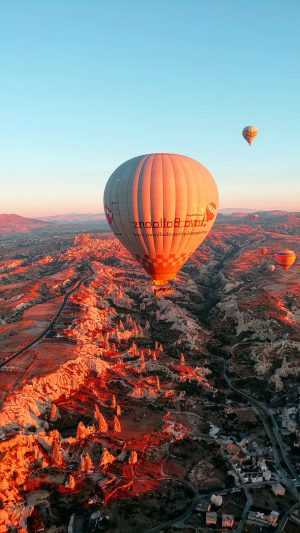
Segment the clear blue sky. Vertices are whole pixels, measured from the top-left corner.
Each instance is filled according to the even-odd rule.
[[[286,208],[300,209],[300,4],[298,0],[132,0],[12,0],[1,3],[0,26],[0,133],[1,183],[0,212],[14,212],[25,215],[36,215],[69,212],[96,212],[100,209],[105,181],[116,166],[125,160],[141,153],[164,151],[184,153],[198,159],[212,171],[219,185],[223,207]],[[240,137],[241,128],[254,122],[261,130],[255,146],[250,148]]]

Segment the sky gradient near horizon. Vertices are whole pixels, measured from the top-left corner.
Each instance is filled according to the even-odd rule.
[[[222,207],[300,209],[300,68],[300,2],[296,0],[254,0],[250,2],[243,0],[157,0],[145,2],[139,0],[102,2],[97,0],[49,0],[44,2],[13,0],[1,5],[0,31],[2,80],[0,85],[1,181],[0,212],[37,216],[73,212],[96,212],[102,210],[102,195],[106,180],[115,168],[125,160],[140,154],[159,151],[183,153],[199,160],[213,173],[219,186]],[[260,134],[252,148],[241,137],[242,126],[253,123],[260,127]]]

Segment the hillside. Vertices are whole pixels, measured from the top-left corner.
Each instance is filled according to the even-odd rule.
[[[0,214],[0,234],[23,233],[31,231],[42,228],[48,226],[48,222],[45,222],[40,220],[24,217],[14,214]]]
[[[59,233],[55,223],[47,231],[10,240],[3,249],[0,269],[0,531],[25,531],[134,533],[169,532],[195,530],[206,531],[207,510],[213,508],[218,523],[240,524],[239,531],[250,532],[245,517],[248,490],[267,525],[273,509],[279,525],[287,510],[299,502],[298,481],[300,474],[299,390],[300,308],[299,261],[300,253],[300,226],[275,223],[275,231],[269,222],[226,216],[226,222],[216,224],[208,239],[197,250],[167,289],[154,293],[148,276],[112,235],[107,233]],[[275,252],[283,248],[292,248],[299,258],[287,272],[276,263]],[[284,533],[295,533],[294,524],[288,525]]]
[[[71,213],[67,214],[48,216],[42,217],[42,220],[61,224],[76,223],[86,223],[93,222],[106,221],[105,213],[91,213],[83,214]]]

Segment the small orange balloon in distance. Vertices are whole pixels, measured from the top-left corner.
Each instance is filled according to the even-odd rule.
[[[251,145],[256,137],[258,133],[258,128],[254,126],[247,126],[243,129],[242,134],[243,136],[249,145]]]
[[[280,266],[286,270],[287,270],[292,267],[295,262],[297,257],[294,251],[289,249],[285,249],[283,250],[275,253],[275,257],[274,255],[276,261]]]
[[[210,172],[198,162],[187,156],[167,153],[156,153],[138,156],[125,162],[115,170],[107,182],[104,194],[104,208],[109,225],[117,237],[152,278],[155,285],[159,286],[175,278],[176,274],[207,236],[215,221],[218,207],[218,192],[216,184]]]
[[[264,247],[262,247],[260,251],[261,255],[264,256],[268,255],[268,248]]]

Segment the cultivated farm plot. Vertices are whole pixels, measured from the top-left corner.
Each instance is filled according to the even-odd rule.
[[[11,355],[15,352],[23,348],[29,344],[45,331],[51,321],[59,309],[63,300],[63,297],[59,297],[46,303],[37,304],[24,311],[21,319],[16,322],[11,323],[0,326],[0,352],[1,362]]]

